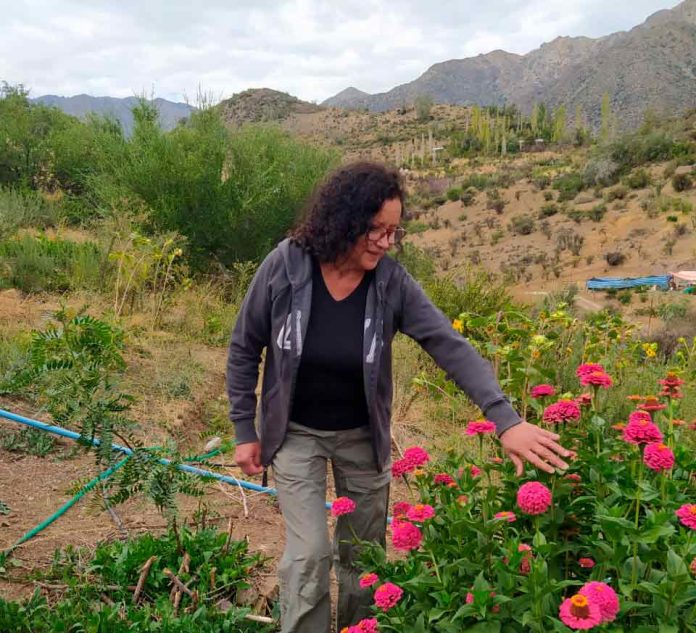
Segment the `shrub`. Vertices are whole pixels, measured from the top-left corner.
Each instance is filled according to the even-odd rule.
[[[548,202],[553,200],[554,196],[553,192],[551,191],[544,191],[543,194],[544,200]]]
[[[584,237],[572,229],[565,228],[558,231],[556,241],[557,247],[559,251],[569,250],[574,256],[578,257],[584,241]]]
[[[476,197],[476,189],[472,187],[468,187],[467,189],[463,191],[460,198],[464,206],[468,206],[472,205],[475,201]]]
[[[617,185],[607,191],[606,196],[606,201],[611,202],[615,200],[623,200],[626,196],[629,190],[623,185]]]
[[[622,252],[614,251],[605,253],[605,259],[609,266],[616,266],[620,265],[626,261],[626,257]]]
[[[535,230],[535,224],[534,220],[530,215],[522,214],[523,215],[518,215],[511,218],[510,228],[511,232],[521,235],[529,235]]]
[[[450,201],[454,201],[459,200],[462,194],[462,192],[461,188],[455,187],[456,188],[451,188],[447,191],[446,195],[448,200]]]
[[[560,176],[555,179],[553,185],[554,188],[559,191],[558,201],[561,202],[573,199],[584,187],[584,180],[582,175],[577,172],[571,172]]]
[[[671,182],[673,187],[676,192],[682,192],[687,190],[691,188],[693,184],[692,177],[688,174],[684,173],[680,173],[674,175]]]
[[[630,173],[624,180],[626,186],[632,189],[640,189],[648,187],[651,183],[650,175],[645,169],[639,168]]]
[[[607,211],[607,207],[605,203],[601,203],[594,206],[591,210],[587,212],[589,218],[596,222],[600,222],[603,218]]]
[[[550,217],[557,214],[559,211],[559,206],[555,203],[550,203],[541,206],[539,213],[539,217],[542,218]]]
[[[614,161],[606,157],[600,157],[588,161],[583,172],[583,178],[586,186],[597,186],[604,187],[614,184],[618,178],[620,171],[620,166]]]
[[[34,237],[25,235],[19,239],[8,240],[0,244],[0,258],[3,262],[2,278],[0,282],[0,287],[13,287],[28,293],[44,291],[55,292],[77,289],[98,289],[104,284],[104,276],[108,270],[107,263],[99,247],[91,242],[76,242],[58,239],[50,239],[44,236]]]

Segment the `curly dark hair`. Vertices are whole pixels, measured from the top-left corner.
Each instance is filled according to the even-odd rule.
[[[374,162],[361,161],[348,164],[337,169],[318,185],[309,201],[303,218],[289,236],[297,243],[311,253],[321,262],[334,262],[349,251],[361,236],[369,229],[372,218],[378,213],[385,201],[399,198],[403,207],[405,194],[399,171]]]

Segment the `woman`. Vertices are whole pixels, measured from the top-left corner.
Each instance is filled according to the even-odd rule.
[[[232,419],[236,427],[236,461],[246,475],[255,475],[271,464],[287,533],[286,549],[279,568],[281,591],[281,624],[283,633],[328,633],[330,629],[329,575],[332,558],[325,511],[327,461],[331,461],[337,495],[350,497],[357,505],[355,512],[337,519],[333,554],[339,585],[337,632],[369,614],[371,593],[358,587],[358,572],[353,566],[357,553],[350,544],[353,530],[361,540],[385,541],[390,475],[390,415],[392,395],[391,341],[398,330],[416,340],[496,425],[504,449],[522,475],[523,459],[548,472],[568,466],[557,456],[570,454],[556,442],[558,436],[521,420],[503,394],[489,366],[430,301],[415,280],[386,253],[405,233],[401,226],[404,192],[398,173],[377,164],[362,162],[340,167],[317,189],[304,220],[262,263],[245,297],[230,343],[227,376]],[[263,348],[266,352],[261,395],[260,440],[255,431],[257,377]]]

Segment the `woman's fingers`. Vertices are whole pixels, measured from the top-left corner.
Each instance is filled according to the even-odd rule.
[[[547,463],[538,455],[530,450],[523,455],[523,458],[534,466],[550,474],[554,474],[555,470],[551,465]]]
[[[547,448],[541,444],[539,444],[531,449],[531,450],[547,463],[549,463],[555,467],[564,470],[568,469],[568,464],[561,459],[552,451]]]
[[[543,445],[557,454],[566,457],[571,457],[572,455],[571,451],[570,451],[555,441],[546,438],[541,441]]]
[[[509,456],[510,459],[513,463],[515,467],[517,476],[520,477],[524,474],[524,465],[522,460],[519,456],[514,453],[510,453]]]

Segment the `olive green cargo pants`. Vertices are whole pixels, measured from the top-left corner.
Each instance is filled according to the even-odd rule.
[[[391,474],[389,467],[382,473],[377,472],[370,432],[367,427],[341,431],[326,431],[314,429],[291,422],[285,441],[274,458],[272,466],[280,505],[286,525],[286,548],[279,567],[281,620],[281,633],[330,633],[331,627],[330,581],[329,576],[333,558],[339,587],[336,622],[338,631],[369,615],[373,592],[359,587],[359,570],[354,567],[359,548],[354,545],[353,530],[359,539],[375,541],[384,546]],[[332,551],[330,546],[326,511],[327,461],[331,461],[337,496],[349,496],[356,504],[356,511],[337,518]]]

